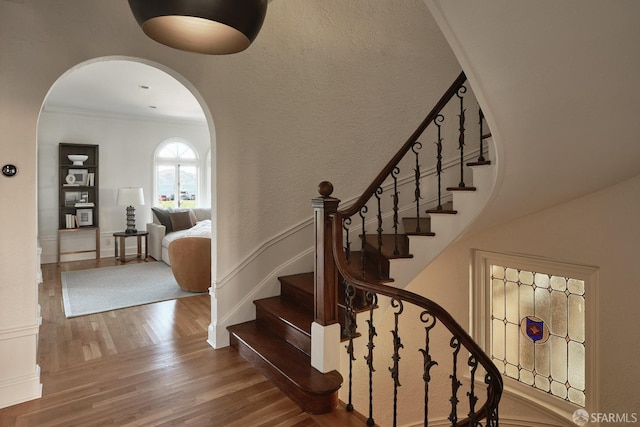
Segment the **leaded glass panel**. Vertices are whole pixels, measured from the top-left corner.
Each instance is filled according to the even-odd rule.
[[[585,281],[566,277],[496,265],[491,265],[491,278],[492,358],[505,375],[562,399],[585,406]]]

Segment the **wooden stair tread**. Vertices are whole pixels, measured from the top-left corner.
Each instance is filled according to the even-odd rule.
[[[283,298],[277,296],[253,301],[257,308],[262,309],[289,325],[294,327],[300,331],[305,333],[310,336],[311,332],[311,324],[313,321],[313,313],[306,310],[297,305],[289,303]]]
[[[426,210],[426,213],[431,214],[457,214],[457,211],[453,209],[453,202],[449,201],[442,204],[441,209],[435,208],[430,209]]]
[[[305,293],[313,294],[314,290],[314,272],[305,272],[307,273],[302,273],[284,276],[278,278],[280,282],[297,289]]]
[[[491,161],[485,160],[484,161],[468,162],[466,165],[470,167],[478,166],[491,165]]]
[[[328,395],[336,392],[342,384],[342,375],[335,370],[324,374],[311,366],[311,358],[296,348],[283,341],[276,335],[266,332],[257,325],[255,321],[251,321],[228,327],[231,337],[239,341],[263,360],[262,368],[266,368],[270,371],[267,376],[272,377],[274,373],[278,373],[301,390],[312,395]],[[234,347],[239,348],[237,341]]]
[[[464,187],[447,187],[446,190],[449,191],[476,191],[476,187],[470,186],[466,186]]]

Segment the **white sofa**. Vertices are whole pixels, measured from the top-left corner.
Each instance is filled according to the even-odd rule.
[[[163,261],[170,266],[168,251],[168,247],[171,241],[184,237],[206,237],[211,238],[211,208],[172,209],[152,208],[154,221],[147,224],[149,252],[150,256],[159,261]]]

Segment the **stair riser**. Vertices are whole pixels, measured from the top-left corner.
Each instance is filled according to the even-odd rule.
[[[284,280],[281,284],[281,296],[301,307],[309,311],[313,311],[314,307],[314,295],[306,292],[297,287],[288,285]]]
[[[256,319],[259,323],[261,328],[266,328],[283,340],[287,342],[306,354],[310,356],[311,352],[311,338],[309,334],[296,328],[277,316],[264,310],[260,306],[256,306]]]
[[[377,248],[374,248],[369,245],[365,245],[365,249],[366,259],[369,265],[375,266],[375,270],[379,278],[389,278],[389,260],[385,256],[378,253]]]

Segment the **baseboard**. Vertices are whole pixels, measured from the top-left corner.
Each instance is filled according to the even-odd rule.
[[[36,364],[34,373],[27,375],[13,378],[0,382],[0,409],[11,406],[31,400],[37,399],[42,397],[42,385],[40,382],[40,367]]]
[[[42,386],[40,382],[40,369],[36,362],[39,323],[0,331],[0,366],[7,367],[6,371],[0,371],[0,408],[9,406],[41,397],[42,393]]]

